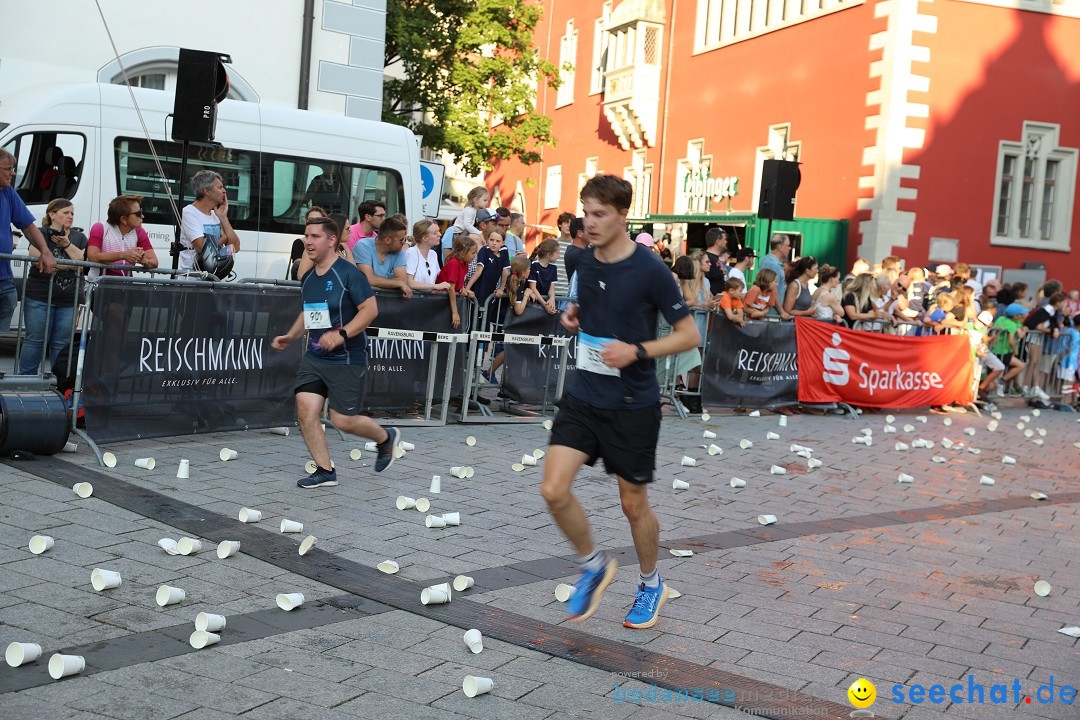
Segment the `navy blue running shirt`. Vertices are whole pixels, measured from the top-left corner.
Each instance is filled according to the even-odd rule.
[[[330,327],[323,329],[309,328],[307,332],[308,342],[307,357],[318,362],[367,366],[368,362],[367,353],[367,335],[363,332],[349,339],[334,351],[327,351],[317,344],[324,332],[336,333],[358,315],[358,306],[375,295],[365,275],[354,265],[339,257],[324,275],[319,276],[314,267],[302,278],[302,294],[305,316],[326,306],[328,311]]]
[[[577,261],[579,306],[578,313],[580,325],[577,339],[576,362],[578,370],[574,375],[569,393],[599,409],[634,409],[648,406],[660,400],[654,360],[637,361],[619,370],[604,367],[597,356],[604,343],[618,340],[632,344],[656,339],[658,311],[673,326],[690,313],[670,271],[656,255],[643,246],[636,244],[634,253],[623,261],[607,264],[596,259],[594,247],[583,250]]]

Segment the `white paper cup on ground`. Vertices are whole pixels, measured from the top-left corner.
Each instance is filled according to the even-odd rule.
[[[473,436],[468,436],[466,439],[466,444],[471,447],[476,445],[477,439]]]
[[[779,440],[781,436],[777,433],[771,431],[766,433],[766,440]]]
[[[190,645],[196,649],[202,649],[208,646],[218,643],[221,636],[212,632],[197,630],[190,635],[189,640]]]
[[[778,422],[779,427],[787,427],[788,421],[788,420],[787,416],[781,415]]]
[[[764,514],[757,517],[759,524],[764,525],[768,525],[776,523],[777,519],[776,515]]]
[[[810,448],[797,444],[791,444],[789,450],[793,452],[797,453],[805,451],[809,452]]]
[[[244,507],[239,512],[239,520],[244,523],[258,523],[262,518],[263,513],[257,510]]]
[[[742,479],[736,477],[732,477],[729,484],[733,488],[742,488],[746,486],[746,481]]]
[[[472,653],[476,654],[480,653],[483,649],[482,635],[480,630],[476,629],[470,629],[464,634],[463,638],[465,645],[469,648]]]
[[[104,452],[102,455],[102,461],[105,466],[111,468],[115,468],[117,464],[117,459],[114,453],[108,452]]]
[[[28,547],[31,553],[35,555],[39,555],[47,551],[53,547],[55,542],[53,537],[44,535],[35,535],[30,539]]]
[[[441,476],[437,475],[433,475],[430,483],[429,490],[430,494],[441,494]]]
[[[574,586],[569,584],[562,583],[557,585],[554,592],[557,600],[561,602],[567,602],[574,592]]]
[[[219,453],[219,456],[222,461],[228,461],[235,460],[238,456],[238,452],[235,450],[227,448],[223,448]]]
[[[78,449],[78,444],[69,441],[64,444],[66,445],[62,448],[61,452],[68,453],[76,453]]]
[[[802,458],[807,459],[812,458],[812,452],[808,450],[801,450],[797,452],[796,451],[796,455]]]
[[[701,415],[701,421],[704,422],[708,422],[711,418],[710,414],[704,411]]]
[[[283,518],[281,521],[279,528],[281,533],[299,533],[303,532],[303,524],[299,522]]]
[[[676,490],[684,490],[689,489],[690,486],[688,482],[675,478],[677,479],[673,479],[672,487]]]
[[[177,479],[189,479],[190,475],[190,461],[187,459],[181,459],[179,462],[178,469],[176,475]]]
[[[178,540],[177,544],[178,552],[182,555],[192,555],[201,552],[202,548],[202,543],[200,540],[188,537],[183,537]]]
[[[463,679],[463,691],[466,696],[471,698],[488,693],[492,690],[493,682],[492,678],[479,677],[468,675]]]
[[[17,667],[35,661],[42,654],[42,649],[39,644],[33,643],[12,642],[6,647],[5,658],[7,664],[11,667]]]
[[[903,432],[908,433],[912,433],[915,429],[914,425],[909,424],[905,424],[902,429],[903,429]]]
[[[518,472],[522,472],[525,468],[525,466],[520,463],[513,463],[511,467],[513,471]]]
[[[668,598],[669,600],[677,598],[682,596],[682,593],[673,587],[672,588],[669,584],[668,589]]]
[[[449,513],[445,513],[441,516],[447,527],[448,526],[460,526],[460,512],[451,512]]]
[[[148,470],[153,470],[156,466],[156,460],[152,457],[142,458],[136,459],[135,463],[136,467]]]
[[[1032,438],[1035,434],[1034,430],[1030,429],[1026,429],[1024,433],[1025,438]]]
[[[470,466],[465,466],[465,478],[471,478],[474,476],[475,472],[474,468]]]
[[[431,586],[422,590],[421,595],[421,601],[423,605],[436,604],[444,604],[451,601],[450,593],[444,588],[440,586]]]
[[[722,448],[714,444],[710,444],[707,448],[709,455],[714,456],[721,455],[723,452]]]
[[[760,411],[758,410],[754,410],[749,413],[748,414],[749,417],[760,417],[761,415]]]
[[[553,421],[549,419],[546,419],[542,424],[545,430],[551,430],[553,426]]]
[[[317,538],[312,535],[308,535],[301,543],[298,550],[300,556],[306,555],[310,550],[316,546],[317,542]]]
[[[354,448],[350,450],[350,458],[355,461],[362,459],[362,451],[358,448]]]
[[[690,557],[694,555],[694,553],[692,550],[684,549],[670,549],[669,552],[672,556],[677,557]]]
[[[823,463],[820,459],[811,458],[807,460],[807,467],[811,470],[822,467]]]
[[[916,420],[921,423],[925,423],[929,421],[927,416],[916,416]]]
[[[995,480],[988,476],[984,475],[980,477],[979,482],[982,485],[986,485],[990,486],[995,484]]]
[[[935,463],[942,464],[946,463],[946,458],[942,456],[934,456],[930,459]]]
[[[859,431],[861,435],[869,437],[873,435],[873,431],[872,428],[865,428]]]
[[[891,415],[887,415],[885,419],[886,423],[894,423],[896,419],[895,416]]]
[[[740,448],[745,450],[751,448],[754,444],[748,439],[742,439],[739,443]]]
[[[914,478],[910,475],[902,472],[898,476],[898,483],[913,483]]]
[[[415,510],[421,513],[426,513],[430,508],[430,501],[426,498],[418,498],[416,501]]]
[[[977,448],[973,447],[968,447],[967,449],[970,454],[979,455],[981,454],[981,450]]]
[[[82,656],[68,655],[63,655],[58,653],[51,656],[49,662],[49,674],[55,680],[80,673],[85,669],[85,660]]]
[[[93,492],[93,487],[91,483],[87,482],[80,482],[73,485],[72,489],[75,494],[81,498],[85,499],[91,496]]]
[[[238,553],[240,548],[240,541],[230,541],[226,540],[221,542],[217,545],[216,554],[219,559],[225,559]]]
[[[537,462],[537,459],[531,455],[527,454],[522,456],[520,463],[525,466],[536,466]]]
[[[170,555],[178,555],[179,551],[178,546],[176,541],[170,538],[163,538],[159,540],[157,544]]]
[[[907,444],[899,441],[895,443],[895,451],[906,451],[910,449],[910,446]]]
[[[415,444],[410,442],[404,442],[404,441],[400,443],[401,449],[407,451],[411,451],[415,450]]]
[[[786,475],[788,471],[784,467],[776,465],[772,465],[770,469],[770,474],[775,475]]]
[[[216,633],[224,629],[227,624],[227,620],[225,616],[203,612],[201,612],[196,616],[195,623],[195,627],[197,631]]]
[[[946,426],[951,426],[953,422],[951,418],[947,417],[943,419],[943,424]]]
[[[1030,495],[1031,498],[1038,501],[1043,501],[1048,499],[1048,497],[1045,493],[1039,492],[1032,492]]]
[[[462,479],[466,477],[466,467],[462,466],[455,466],[450,469],[451,473],[455,478]]]
[[[276,596],[276,602],[279,608],[286,611],[291,611],[301,606],[305,600],[305,596],[301,593],[281,593]]]
[[[692,467],[696,466],[696,461],[694,458],[687,456],[683,456],[681,462],[682,466]]]
[[[99,592],[109,589],[112,589],[120,586],[122,582],[120,573],[99,568],[95,568],[92,572],[91,577],[91,582],[94,589]]]
[[[385,560],[377,564],[377,569],[386,574],[395,574],[399,571],[400,567],[396,561],[390,560]]]
[[[948,438],[944,438],[941,442],[942,446],[947,449],[951,449],[954,445],[953,441]]]
[[[885,425],[882,431],[886,434],[894,434],[898,431],[894,426],[890,425]]]
[[[425,526],[428,528],[444,528],[448,525],[443,517],[436,515],[427,515],[425,519]]]
[[[290,432],[290,428],[286,427],[273,427],[268,430],[272,434],[283,436],[288,436]]]
[[[416,507],[416,499],[405,496],[398,496],[395,503],[397,509],[400,510],[412,509]]]
[[[1044,428],[1037,428],[1037,432],[1040,437],[1046,437],[1048,431]]]
[[[158,606],[163,607],[170,605],[177,604],[183,601],[186,597],[186,591],[180,588],[166,585],[161,585],[156,592],[156,602]]]
[[[474,585],[474,578],[464,575],[458,575],[454,580],[452,584],[455,591],[462,592],[473,587]]]
[[[1034,590],[1035,594],[1041,597],[1046,597],[1051,593],[1052,587],[1050,583],[1044,580],[1039,580],[1034,585]]]
[[[976,433],[976,429],[973,427],[966,427],[963,432],[969,436],[974,436]]]
[[[703,438],[708,439],[717,439],[717,435],[714,431],[705,430],[703,433]]]

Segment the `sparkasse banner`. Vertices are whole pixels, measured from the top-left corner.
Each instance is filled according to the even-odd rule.
[[[844,402],[858,406],[898,408],[970,403],[973,399],[974,361],[968,337],[955,335],[917,337],[884,335],[877,333],[853,330],[799,317],[796,322],[799,369],[798,393],[800,402],[815,403]]]

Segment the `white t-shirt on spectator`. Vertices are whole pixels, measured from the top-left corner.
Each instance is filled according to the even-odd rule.
[[[746,279],[743,271],[736,267],[733,266],[728,269],[727,280],[734,278],[738,279],[742,281],[744,285],[744,289],[746,289]]]
[[[183,208],[180,241],[184,249],[179,253],[179,261],[178,266],[181,271],[188,271],[193,270],[196,254],[194,247],[194,240],[200,238],[211,237],[219,248],[221,244],[221,224],[212,208],[209,214],[203,214],[193,203]]]
[[[429,248],[425,264],[418,246],[411,246],[405,250],[405,255],[407,274],[412,277],[416,282],[426,284],[435,284],[440,267],[439,267],[437,254],[434,248]]]

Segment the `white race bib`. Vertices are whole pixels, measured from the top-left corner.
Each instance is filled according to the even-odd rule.
[[[589,372],[616,377],[620,377],[621,371],[617,368],[610,367],[604,364],[601,356],[604,344],[614,342],[615,338],[599,338],[579,331],[577,345],[577,369]]]
[[[321,303],[305,303],[303,306],[303,312],[305,329],[309,330],[318,329],[326,329],[331,327],[330,317],[328,303],[323,302]]]

